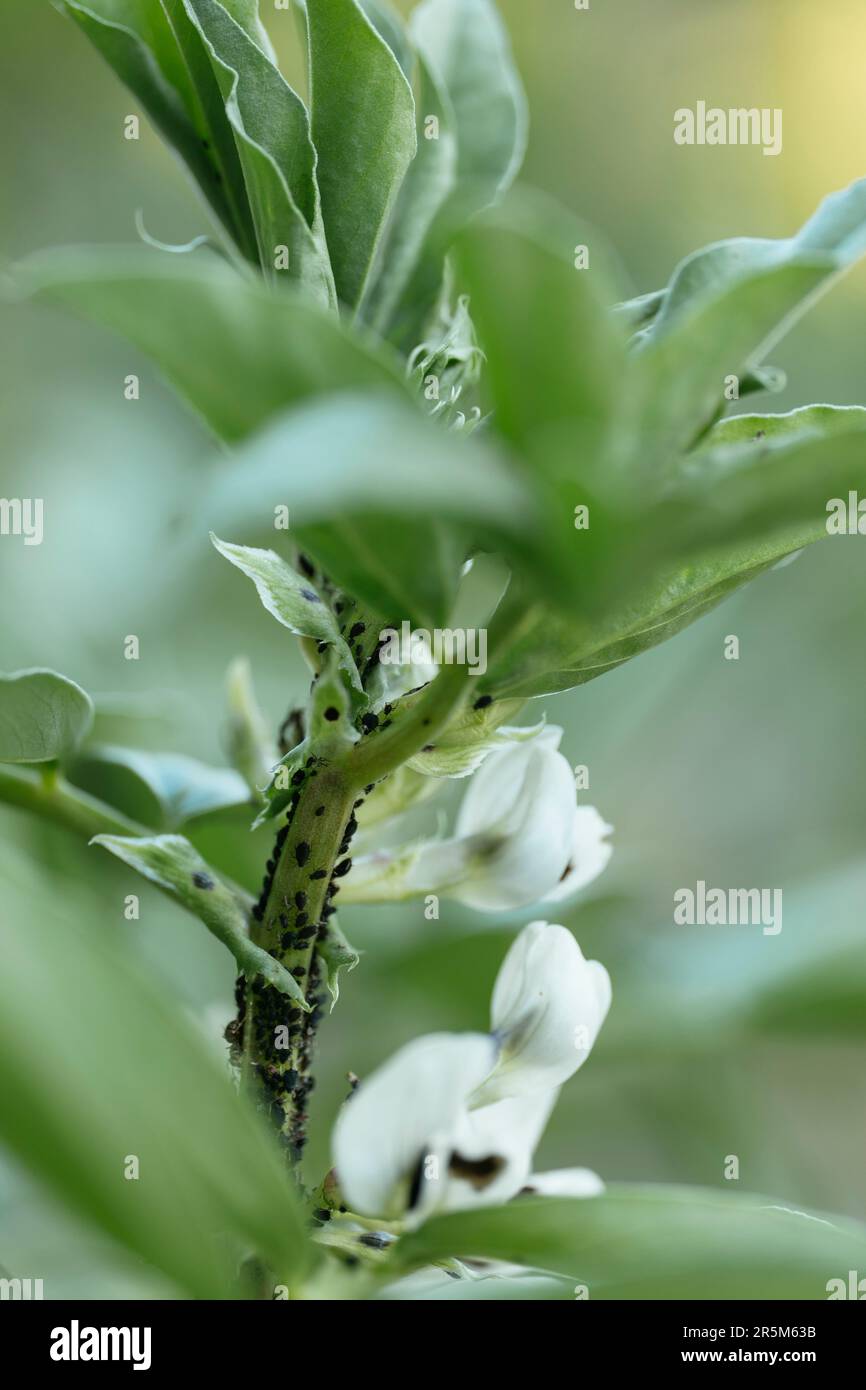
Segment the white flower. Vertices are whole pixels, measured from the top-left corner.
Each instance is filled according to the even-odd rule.
[[[585,886],[602,872],[613,850],[605,838],[611,830],[594,808],[577,806],[573,771],[558,749],[563,730],[551,725],[526,742],[514,743],[491,753],[472,777],[460,807],[453,838],[426,841],[358,859],[343,886],[345,901],[362,902],[397,900],[434,893],[450,897],[481,911],[505,911],[548,900],[560,900]]]
[[[515,940],[503,962],[494,987],[491,1010],[491,1030],[502,1041],[498,1067],[480,1090],[484,1102],[562,1085],[586,1060],[608,1011],[611,999],[611,983],[605,967],[596,961],[586,961],[575,938],[565,927],[539,922],[530,923]]]
[[[492,1003],[492,1034],[434,1035],[411,1042],[362,1085],[342,1110],[334,1132],[334,1156],[340,1187],[351,1210],[368,1215],[417,1223],[432,1212],[507,1201],[525,1189],[542,1191],[546,1182],[565,1190],[571,1173],[570,1195],[595,1195],[601,1188],[600,1179],[582,1169],[533,1178],[531,1160],[562,1083],[584,1063],[610,1003],[610,983],[603,965],[585,960],[576,941],[564,927],[537,922],[523,929],[505,958],[495,984]]]

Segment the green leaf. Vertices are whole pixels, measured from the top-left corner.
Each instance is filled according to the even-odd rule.
[[[769,415],[754,413],[734,416],[719,422],[703,437],[699,450],[690,455],[685,465],[687,470],[692,469],[692,460],[723,447],[748,444],[761,445],[762,441],[772,442],[782,440],[793,443],[808,435],[826,437],[860,427],[866,419],[866,408],[858,406],[814,405],[795,409],[783,414]],[[759,449],[751,452],[750,457],[761,457]]]
[[[323,306],[335,307],[336,296],[325,237],[315,170],[316,159],[306,107],[273,64],[216,0],[187,0],[187,8],[204,40],[236,140],[257,235],[260,262],[266,273],[287,275],[305,287]],[[289,266],[282,268],[277,263],[284,247]]]
[[[693,255],[679,267],[632,365],[632,389],[636,435],[646,467],[666,463],[691,445],[713,417],[723,397],[726,377],[752,371],[822,291],[866,252],[866,179],[826,199],[797,235],[782,241],[741,239],[712,246]]]
[[[552,614],[525,583],[513,584],[490,626],[489,643],[493,656],[481,690],[500,698],[528,698],[582,685],[677,634],[745,584],[793,552],[827,536],[827,503],[866,486],[866,459],[863,452],[866,412],[862,408],[817,406],[778,416],[741,416],[715,425],[700,448],[683,463],[681,481],[667,489],[664,500],[635,519],[623,518],[620,555],[630,585],[619,595],[610,595],[597,613]]]
[[[33,669],[0,676],[0,762],[37,763],[54,761],[69,755],[85,737],[93,722],[94,708],[91,699],[76,683],[48,669]]]
[[[224,441],[243,439],[276,413],[317,395],[360,387],[385,387],[404,397],[408,392],[395,360],[343,329],[335,318],[286,287],[269,287],[240,275],[219,259],[203,251],[193,258],[179,258],[144,250],[82,249],[40,254],[18,265],[13,280],[21,291],[64,305],[123,335],[154,360],[168,381]]]
[[[447,96],[423,57],[419,61],[417,116],[418,152],[407,173],[390,222],[377,269],[377,276],[363,306],[363,317],[384,336],[411,349],[421,340],[422,328],[432,315],[443,279],[444,261],[433,234],[436,217],[457,185],[458,156],[454,114]],[[438,135],[431,139],[431,117],[438,122]]]
[[[787,420],[777,429],[768,416],[753,442],[714,450],[684,464],[679,482],[669,490],[658,512],[657,526],[665,532],[665,545],[688,555],[701,554],[712,548],[748,547],[748,553],[775,551],[777,556],[828,536],[828,501],[847,498],[850,491],[862,493],[866,487],[866,409],[844,408],[841,415],[833,411],[803,412],[796,421]]]
[[[481,216],[457,239],[456,256],[462,281],[467,285],[480,346],[486,358],[494,428],[518,449],[514,460],[522,466],[545,517],[541,540],[529,570],[545,593],[573,612],[596,607],[603,594],[602,574],[611,552],[620,546],[622,381],[626,371],[626,340],[621,323],[608,310],[602,247],[554,204],[543,198],[512,195],[505,205]],[[592,245],[590,269],[575,269],[575,246]],[[589,529],[575,530],[576,506],[589,508]]]
[[[340,972],[343,968],[349,973],[356,968],[360,960],[360,955],[348,942],[336,923],[334,918],[329,921],[326,937],[316,943],[316,952],[324,963],[326,972],[326,984],[331,997],[331,1012],[339,999]]]
[[[339,300],[353,310],[362,299],[388,219],[408,167],[416,151],[414,102],[411,89],[395,56],[354,0],[307,0],[313,140],[318,154],[318,175],[326,232]]]
[[[226,679],[229,713],[227,740],[228,756],[233,766],[243,778],[254,800],[258,801],[269,781],[278,758],[277,747],[256,699],[249,661],[245,658],[237,658],[230,666]]]
[[[164,1274],[183,1295],[205,1299],[236,1297],[238,1260],[253,1250],[275,1270],[275,1280],[295,1285],[309,1260],[309,1247],[293,1184],[255,1115],[235,1092],[222,1066],[161,983],[143,974],[109,933],[76,923],[66,904],[36,886],[20,912],[3,912],[0,927],[0,1135],[9,1150],[73,1212]],[[138,1181],[124,1176],[131,1156],[139,1159]]]
[[[453,603],[470,534],[487,536],[489,549],[525,553],[534,541],[537,512],[530,493],[490,445],[444,432],[398,401],[379,393],[366,396],[347,395],[289,415],[261,433],[225,472],[223,485],[214,490],[210,515],[216,530],[222,525],[272,532],[273,506],[282,503],[290,506],[292,532],[336,583],[390,620],[408,619],[421,628],[443,626]]]
[[[703,563],[687,564],[648,579],[630,599],[613,603],[597,618],[551,613],[548,605],[537,600],[525,585],[515,585],[492,622],[488,641],[494,654],[488,673],[480,682],[481,691],[498,699],[523,700],[571,689],[605,674],[684,630],[745,584],[775,564],[785,554],[798,548],[796,539],[789,538],[768,549],[765,559],[746,546]]]
[[[457,230],[500,196],[513,182],[525,153],[528,121],[526,99],[512,59],[508,38],[492,0],[426,0],[411,13],[410,36],[417,50],[419,69],[418,100],[419,154],[409,174],[391,234],[398,239],[382,269],[382,287],[371,296],[370,317],[407,356],[423,344],[438,343],[451,316],[450,304],[454,291],[447,253]],[[439,143],[427,139],[427,119],[432,116],[440,121]],[[415,266],[408,281],[403,277],[412,251]],[[396,250],[396,270],[390,256]],[[423,240],[417,243],[426,222]]]
[[[249,791],[242,777],[231,769],[213,767],[185,755],[98,744],[87,746],[68,770],[69,779],[76,785],[146,825],[169,830],[177,829],[193,819],[217,812],[250,804]]]
[[[259,976],[309,1012],[301,987],[279,962],[251,941],[247,933],[247,919],[234,894],[217,876],[184,837],[174,835],[140,838],[101,835],[94,838],[92,843],[103,847],[157,886],[203,922],[208,929],[233,955],[241,972],[252,978]]]
[[[307,761],[312,754],[311,740],[305,738],[279,760],[264,791],[264,804],[252,826],[254,830],[277,816],[289,805],[295,790],[292,779],[303,771]]]
[[[458,185],[462,192],[471,193],[472,211],[482,208],[511,185],[522,163],[526,147],[528,124],[526,98],[514,64],[508,38],[493,0],[424,0],[412,13],[410,33],[414,43],[440,81],[455,112],[459,148]]]
[[[415,57],[403,19],[386,0],[358,0],[359,5],[370,22],[395,56],[407,79],[411,84],[415,63]]]
[[[406,1269],[453,1257],[485,1257],[551,1271],[588,1286],[590,1299],[826,1300],[828,1282],[863,1266],[866,1256],[866,1227],[846,1219],[787,1210],[758,1197],[684,1188],[619,1186],[596,1198],[578,1199],[525,1197],[499,1208],[484,1208],[436,1217],[399,1242],[395,1259]]]
[[[580,451],[585,448],[598,469],[593,453],[607,452],[606,439],[619,408],[626,362],[625,335],[606,305],[603,270],[596,265],[600,252],[595,245],[589,269],[577,270],[574,264],[575,246],[594,240],[555,204],[537,195],[523,195],[478,219],[458,238],[458,263],[469,294],[479,340],[486,357],[497,430],[521,448],[558,486],[590,473]],[[572,507],[565,520],[573,528]]]
[[[157,128],[184,160],[210,204],[241,250],[253,259],[255,255],[254,228],[245,196],[242,172],[222,103],[199,38],[192,30],[181,0],[86,0],[57,0],[57,7],[75,21],[122,80],[139,99]],[[251,29],[258,24],[254,0],[233,0],[234,15]]]
[[[297,635],[312,638],[318,643],[326,643],[333,648],[340,666],[351,686],[357,691],[363,693],[360,677],[348,646],[340,632],[336,617],[309,580],[303,578],[273,551],[224,543],[211,532],[211,540],[216,550],[253,581],[262,604],[282,625]]]

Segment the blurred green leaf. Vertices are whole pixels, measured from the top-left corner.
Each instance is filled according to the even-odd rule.
[[[333,648],[341,670],[354,690],[362,694],[363,688],[351,651],[341,634],[335,615],[309,580],[303,578],[273,551],[229,544],[211,533],[212,543],[220,554],[253,581],[263,606],[281,624],[296,635],[312,638]]]
[[[326,232],[339,300],[351,310],[362,300],[388,218],[408,167],[416,151],[414,103],[411,88],[393,53],[354,0],[308,0],[307,9],[313,138],[318,156],[317,168]]]
[[[866,862],[861,858],[806,879],[786,883],[772,910],[779,930],[766,935],[760,923],[735,927],[684,928],[658,922],[651,943],[634,964],[633,973],[620,994],[620,1007],[613,1013],[606,1045],[627,1056],[635,1046],[680,1056],[715,1054],[721,1037],[733,1056],[767,1038],[863,1039],[866,1034],[866,947],[858,919],[849,910],[866,892]],[[648,972],[658,983],[649,994],[640,984]],[[683,947],[683,930],[693,936],[689,950]],[[736,949],[730,939],[736,932]]]
[[[277,412],[314,396],[357,387],[385,387],[404,397],[408,393],[395,359],[342,328],[335,318],[286,287],[269,287],[241,275],[207,251],[181,258],[139,249],[80,249],[34,255],[14,270],[14,282],[21,292],[59,303],[123,335],[154,360],[171,385],[201,415],[219,437],[229,442],[244,438]]]
[[[827,536],[828,501],[866,490],[866,410],[845,407],[843,417],[832,411],[804,412],[800,424],[786,422],[777,430],[771,417],[765,417],[752,442],[703,454],[693,462],[685,461],[678,482],[668,491],[654,524],[655,534],[668,551],[703,556],[714,547],[719,567],[728,566],[733,549],[753,562],[772,554],[776,557]]]
[[[469,291],[473,316],[487,363],[495,414],[494,427],[532,458],[532,471],[543,471],[561,493],[563,483],[572,489],[601,466],[598,454],[607,452],[607,440],[618,411],[626,364],[625,337],[608,309],[603,284],[604,272],[593,260],[591,269],[577,270],[573,262],[575,248],[587,235],[556,205],[538,196],[513,196],[504,206],[478,218],[458,239],[458,262]],[[565,522],[573,530],[573,507],[566,508]]]
[[[418,151],[409,168],[391,218],[379,260],[377,276],[362,307],[364,318],[385,336],[412,349],[421,339],[423,328],[435,308],[444,273],[444,260],[441,249],[432,244],[435,219],[456,186],[458,153],[453,114],[448,97],[422,57],[418,65],[417,141]]]
[[[662,501],[635,517],[623,516],[618,541],[611,544],[603,559],[613,570],[619,564],[627,582],[620,597],[613,590],[595,613],[551,614],[524,584],[513,584],[491,624],[490,645],[494,655],[481,689],[498,697],[527,698],[581,685],[677,634],[745,584],[793,552],[827,537],[827,501],[866,487],[866,411],[858,407],[809,407],[786,416],[744,416],[714,426],[702,448],[682,463],[680,481],[669,487]]]
[[[293,1188],[264,1132],[165,989],[136,971],[104,934],[81,929],[52,903],[24,924],[4,914],[0,923],[3,969],[0,973],[0,1132],[5,1143],[71,1209],[169,1277],[184,1293],[201,1298],[235,1297],[238,1259],[252,1250],[273,1266],[278,1282],[295,1282],[308,1261],[308,1246]],[[138,1180],[124,1177],[131,1158],[139,1160]]]
[[[526,147],[528,120],[526,98],[516,69],[507,34],[493,0],[423,0],[413,12],[409,30],[414,43],[440,81],[455,112],[458,141],[458,187],[464,192],[470,191],[474,212],[510,187],[522,163]]]
[[[289,415],[263,431],[228,468],[213,495],[211,516],[215,530],[224,525],[259,535],[272,523],[272,506],[282,502],[290,505],[292,532],[335,582],[390,620],[408,620],[425,629],[443,626],[451,609],[471,535],[487,536],[490,548],[525,554],[534,542],[535,509],[529,492],[489,444],[447,433],[383,393],[364,396],[349,395]]]
[[[325,237],[315,170],[316,160],[306,108],[276,67],[216,0],[188,0],[187,6],[205,42],[235,136],[256,231],[261,265],[267,274],[285,274],[302,285],[324,306],[336,306],[336,296]],[[278,264],[281,253],[286,255],[287,265]]]
[[[186,163],[216,213],[243,252],[254,259],[255,239],[240,164],[223,106],[198,35],[193,31],[182,0],[86,0],[56,0],[58,8],[76,22],[124,83],[140,101],[158,129]],[[250,27],[258,23],[256,0],[231,0],[236,18]]]
[[[303,990],[279,962],[249,939],[247,919],[231,889],[219,879],[185,837],[170,835],[135,838],[99,835],[91,843],[103,847],[172,897],[191,913],[200,919],[208,929],[234,956],[240,970],[250,978],[260,976],[307,1011]]]
[[[94,709],[91,699],[75,682],[51,670],[33,669],[0,676],[0,762],[19,763],[38,763],[54,761],[69,755],[85,737],[93,723]]]
[[[485,356],[492,407],[492,427],[516,447],[515,462],[521,465],[544,513],[543,536],[529,570],[549,607],[558,607],[577,617],[604,606],[610,585],[611,557],[621,547],[620,517],[623,483],[621,460],[622,383],[626,370],[626,339],[621,325],[608,309],[602,248],[554,204],[538,196],[511,196],[504,206],[482,215],[456,240],[456,257],[462,282],[467,285],[480,345]],[[573,264],[576,246],[593,242],[591,268],[580,270]],[[588,525],[578,529],[578,507],[585,507]]]
[[[796,540],[789,537],[760,559],[753,548],[734,549],[722,559],[685,565],[646,581],[639,594],[623,602],[614,603],[595,622],[577,615],[572,619],[553,614],[523,586],[514,585],[491,624],[489,643],[495,656],[479,687],[499,699],[525,699],[571,689],[594,679],[676,635],[798,546]]]
[[[451,336],[452,301],[455,291],[448,253],[456,231],[511,186],[525,155],[528,121],[526,98],[515,67],[508,36],[492,0],[425,0],[413,10],[409,29],[419,62],[418,101],[419,154],[410,172],[392,232],[397,239],[399,278],[384,270],[381,299],[374,293],[370,307],[371,319],[407,355]],[[429,140],[429,118],[439,122],[439,141]],[[412,251],[414,266],[409,280],[402,279]]]
[[[176,829],[193,819],[218,811],[251,805],[249,791],[242,777],[232,769],[214,767],[184,755],[97,744],[87,746],[67,771],[70,779],[77,786],[147,825],[161,829]]]
[[[227,738],[227,752],[232,765],[243,778],[253,799],[258,801],[271,776],[272,770],[278,760],[276,744],[256,698],[249,661],[245,658],[236,658],[228,669],[226,681],[229,715]]]
[[[395,1257],[407,1269],[451,1257],[487,1257],[556,1272],[588,1286],[590,1299],[787,1299],[827,1299],[827,1283],[866,1263],[866,1227],[847,1220],[792,1211],[771,1205],[766,1199],[698,1189],[619,1186],[593,1199],[520,1198],[504,1207],[479,1209],[436,1217],[400,1241]]]
[[[755,413],[733,416],[719,422],[703,437],[699,450],[694,451],[685,464],[687,470],[692,470],[692,461],[722,447],[778,441],[793,443],[806,436],[825,438],[862,426],[866,416],[866,408],[858,406],[813,405],[794,409],[786,413],[769,415]],[[760,447],[751,451],[750,458],[761,458],[761,451]]]
[[[831,282],[866,252],[866,179],[828,197],[795,237],[781,241],[742,239],[718,244],[693,254],[678,269],[631,367],[636,434],[646,468],[668,464],[680,452],[692,445],[723,399],[726,378],[754,368]]]

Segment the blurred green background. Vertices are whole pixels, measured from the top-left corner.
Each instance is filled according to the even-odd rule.
[[[862,921],[866,893],[863,549],[853,540],[834,539],[763,578],[684,635],[584,689],[542,703],[550,719],[565,725],[564,753],[590,769],[590,799],[615,826],[615,856],[605,875],[562,917],[614,977],[614,1009],[587,1068],[566,1087],[539,1154],[539,1166],[591,1165],[607,1178],[723,1185],[726,1156],[739,1157],[741,1188],[866,1218],[866,949]],[[307,687],[292,641],[257,604],[251,589],[210,549],[202,516],[214,446],[141,358],[106,334],[41,308],[2,306],[1,495],[45,498],[44,544],[0,543],[0,666],[52,665],[110,701],[115,716],[100,730],[115,739],[222,760],[225,667],[237,653],[251,657],[262,702],[275,726]],[[620,258],[623,294],[655,289],[689,250],[727,235],[790,235],[827,193],[866,173],[866,11],[854,0],[819,6],[808,0],[594,0],[585,14],[565,0],[501,0],[532,105],[532,138],[525,175],[605,232]],[[43,2],[4,0],[5,75],[0,94],[0,253],[11,259],[50,244],[133,240],[137,208],[152,236],[180,243],[209,227],[183,172],[144,123],[140,143],[122,139],[123,118],[137,107],[74,28]],[[361,1076],[422,1030],[483,1028],[497,964],[525,914],[502,924],[444,904],[440,923],[425,923],[421,907],[346,910],[341,925],[364,955],[322,1037],[309,1171],[326,1164],[329,1128],[350,1068]],[[199,927],[115,863],[58,832],[0,808],[1,905],[26,932],[29,915],[51,910],[124,942],[217,1041],[230,1012],[234,962]],[[159,1295],[159,1285],[73,1226],[13,1164],[0,1172],[0,1265],[43,1275],[54,1297]],[[790,376],[786,394],[755,407],[778,410],[813,401],[866,404],[866,268],[860,266],[773,355]],[[696,103],[783,108],[784,152],[773,160],[754,148],[684,149],[673,144],[673,110]],[[782,888],[784,931],[764,938],[758,927],[673,928],[672,893],[702,878],[713,886]],[[253,885],[270,842],[223,818],[198,829],[204,852],[237,844],[233,873]],[[264,0],[262,12],[292,76],[299,72],[291,17]],[[142,892],[141,921],[123,920],[124,894]],[[123,378],[141,375],[141,401],[124,401]],[[141,660],[123,660],[125,635],[140,636]],[[740,637],[740,661],[722,658],[727,634]]]

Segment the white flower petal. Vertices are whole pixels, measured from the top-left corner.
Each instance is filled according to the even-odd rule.
[[[528,1195],[538,1195],[582,1198],[600,1196],[605,1190],[605,1185],[601,1178],[591,1170],[584,1168],[570,1168],[531,1174],[522,1190]]]
[[[488,1034],[439,1034],[420,1038],[405,1046],[361,1085],[339,1114],[334,1133],[334,1155],[339,1183],[350,1208],[365,1215],[391,1217],[444,1200],[444,1175],[453,1140],[463,1120],[467,1098],[496,1064],[497,1044]],[[433,1182],[415,1181],[427,1166]]]
[[[530,1173],[532,1158],[558,1094],[555,1089],[481,1106],[466,1113],[457,1129],[449,1158],[447,1189],[442,1206],[452,1210],[506,1202],[522,1189]]]
[[[474,838],[480,852],[483,839],[487,839],[489,848],[453,895],[478,910],[510,910],[538,901],[554,890],[568,867],[574,848],[575,791],[573,773],[566,759],[554,747],[562,732],[553,727],[531,742],[508,747],[492,754],[475,774],[463,799],[456,823],[457,837]]]
[[[612,833],[613,827],[607,824],[596,809],[590,806],[577,806],[574,813],[574,837],[571,856],[562,878],[554,888],[545,895],[544,902],[561,901],[570,897],[598,877],[606,867],[612,855],[612,845],[604,838]]]
[[[473,1099],[478,1103],[547,1089],[560,1085],[582,1065],[591,1050],[610,1005],[611,985],[607,970],[597,961],[586,961],[575,938],[564,927],[535,921],[522,931],[507,954],[495,983],[492,1002],[492,1029],[501,1040],[503,1051],[496,1069]]]

